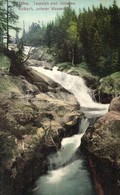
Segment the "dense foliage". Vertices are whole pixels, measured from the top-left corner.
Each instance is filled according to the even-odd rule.
[[[16,31],[16,43],[18,39],[19,41],[18,34],[19,29],[16,25],[17,19],[18,21],[18,17],[15,13],[14,8],[17,6],[19,6],[18,2],[14,0],[1,0],[0,5],[0,58],[1,60],[4,56],[4,55],[6,56],[10,59],[10,63],[9,72],[13,74],[17,75],[21,74],[22,70],[22,66],[24,61],[24,47],[22,42],[18,42],[17,49],[18,50],[10,50],[9,47],[9,42],[11,41],[10,32],[11,29]],[[2,65],[0,62],[0,67],[1,69]]]
[[[14,0],[1,0],[0,3],[0,47],[3,46],[3,43],[6,38],[7,42],[6,40],[7,44],[7,48],[8,46],[9,41],[10,43],[10,35],[9,30],[12,30],[10,29],[17,31],[20,29],[15,25],[17,21],[18,17],[15,13],[14,8],[14,7],[18,6],[18,3]]]
[[[23,39],[26,45],[35,46],[44,45],[44,42],[46,29],[44,25],[43,24],[41,28],[40,24],[36,23],[31,23],[33,24],[29,27],[29,31],[27,32],[26,33],[24,29],[23,28],[23,32],[22,41]]]
[[[114,4],[108,9],[104,7],[101,4],[99,8],[94,8],[93,6],[93,10],[84,11],[84,13],[80,14],[78,20],[78,29],[80,37],[80,39],[82,43],[83,55],[90,68],[95,72],[99,72],[97,73],[101,75],[106,75],[113,72],[120,70],[119,64],[120,62],[120,49],[119,51],[120,45],[120,10],[114,0]]]
[[[112,5],[108,8],[102,6],[102,4],[96,8],[94,7],[91,9],[80,11],[78,15],[75,12],[71,7],[66,8],[62,16],[57,16],[54,22],[50,22],[46,27],[44,26],[41,27],[40,24],[33,23],[28,32],[26,34],[24,31],[23,39],[26,44],[35,46],[46,45],[50,48],[55,48],[57,55],[57,60],[60,62],[71,62],[72,65],[78,64],[82,62],[86,62],[88,66],[94,73],[99,75],[104,76],[113,72],[120,70],[120,37],[120,9],[117,5],[115,0]]]

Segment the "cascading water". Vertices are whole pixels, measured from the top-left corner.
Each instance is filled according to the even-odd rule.
[[[90,95],[90,90],[86,86],[82,78],[77,76],[69,75],[63,72],[58,71],[55,69],[52,71],[39,67],[32,67],[35,71],[42,73],[52,79],[56,82],[62,85],[64,88],[73,93],[76,98],[80,104],[81,108],[84,113],[86,117],[82,121],[80,125],[80,130],[79,134],[68,138],[64,138],[61,143],[62,147],[56,154],[53,154],[48,157],[49,163],[49,170],[47,175],[41,176],[38,180],[36,184],[37,188],[33,189],[33,195],[97,195],[92,184],[90,176],[86,166],[86,162],[82,155],[77,155],[76,150],[80,146],[80,142],[81,138],[88,127],[90,122],[95,118],[93,117],[98,117],[106,113],[109,105],[104,105],[97,103],[93,101]]]
[[[86,86],[84,81],[81,77],[77,76],[70,75],[64,72],[59,71],[55,69],[52,70],[54,71],[43,69],[45,68],[39,67],[31,67],[38,72],[42,73],[53,80],[61,85],[66,89],[72,93],[73,93],[76,98],[80,104],[81,108],[81,109],[85,114],[87,118],[91,118],[98,117],[106,113],[108,109],[109,104],[103,104],[97,103],[93,101],[90,95],[90,89]]]
[[[69,137],[63,139],[61,145],[62,145],[60,150],[55,154],[49,155],[48,159],[49,163],[49,170],[47,174],[48,175],[41,176],[38,180],[36,184],[37,187],[33,190],[33,195],[96,195],[96,193],[90,177],[90,175],[88,171],[86,166],[86,162],[82,155],[82,154],[77,155],[77,150],[80,145],[80,141],[83,134],[81,131],[83,131],[83,123],[84,123],[87,129],[88,125],[88,121],[84,119],[83,118],[83,122],[81,125],[82,129],[80,128],[80,134]]]

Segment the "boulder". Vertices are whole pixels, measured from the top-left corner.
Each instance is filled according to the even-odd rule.
[[[93,164],[94,167],[97,173],[97,175],[102,186],[105,195],[110,194],[108,195],[116,194],[114,195],[120,194],[120,184],[119,186],[120,180],[120,129],[120,97],[115,97],[112,101],[109,108],[109,112],[97,120],[94,126],[89,127],[87,131],[83,137],[81,143],[81,147],[82,151],[86,153],[88,157],[89,160],[92,160]]]
[[[3,75],[0,79],[0,138],[0,194],[9,195],[19,195],[24,192],[25,188],[34,183],[39,176],[47,171],[47,155],[51,152],[55,151],[60,148],[62,137],[73,134],[76,132],[76,126],[78,121],[81,117],[81,113],[79,111],[80,108],[76,100],[72,94],[62,89],[62,87],[52,81],[45,76],[41,74],[38,75],[36,71],[26,69],[26,75],[27,81],[24,76],[15,77],[17,76]]]
[[[101,79],[100,78],[100,83],[98,89],[97,87],[96,94],[97,100],[100,99],[100,102],[105,103],[110,103],[113,98],[117,96],[119,96],[120,90],[120,72],[116,72],[112,74],[107,76],[108,77],[105,77]]]

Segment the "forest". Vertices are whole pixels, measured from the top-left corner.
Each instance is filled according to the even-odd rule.
[[[120,24],[120,9],[115,0],[112,5],[107,8],[100,4],[99,7],[94,7],[86,9],[81,10],[80,9],[78,15],[75,10],[74,11],[70,5],[63,12],[62,16],[57,15],[54,21],[51,22],[46,25],[38,23],[32,23],[27,32],[23,29],[21,41],[26,45],[31,46],[37,47],[42,46],[46,46],[54,52],[56,57],[56,62],[68,62],[72,66],[77,66],[79,64],[84,62],[90,70],[93,73],[100,76],[107,76],[107,75],[120,70]],[[1,1],[0,18],[0,41],[2,45],[4,31],[7,31],[6,35],[9,40],[9,34],[7,24],[5,26],[5,16],[6,12],[1,7],[2,3]],[[14,23],[17,18],[11,7],[9,8],[13,11],[8,12],[8,17],[10,18],[10,22]],[[18,34],[19,29],[9,25],[10,28],[14,28],[16,31],[16,43],[19,43],[19,39]]]
[[[33,23],[29,28],[28,32],[23,31],[23,35],[22,37],[23,41],[26,45],[39,46],[47,46],[55,50],[57,58],[57,61],[62,62],[69,62],[75,66],[80,63],[85,62],[90,70],[94,73],[101,76],[105,76],[113,72],[120,70],[120,26],[120,9],[117,5],[115,0],[112,5],[108,8],[104,7],[101,3],[97,8],[93,6],[91,10],[89,7],[88,10],[83,9],[83,11],[79,10],[79,14],[76,14],[75,10],[74,10],[69,6],[65,9],[62,16],[57,15],[55,21],[48,23],[46,27],[44,24],[40,25],[39,23]]]

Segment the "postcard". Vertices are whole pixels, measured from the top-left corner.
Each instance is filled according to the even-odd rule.
[[[120,25],[120,2],[111,0],[26,0],[22,1],[18,0],[1,0],[0,5],[0,195],[109,195],[116,195],[120,194],[120,144],[119,140],[120,114]]]

